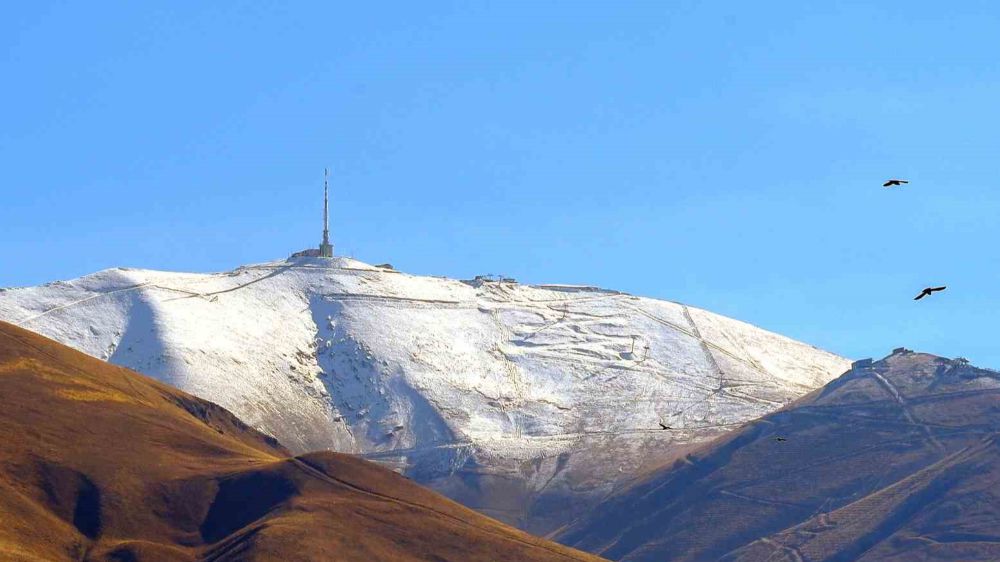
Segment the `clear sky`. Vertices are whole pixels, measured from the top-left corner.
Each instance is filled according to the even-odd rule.
[[[996,316],[1000,311],[1000,109],[1000,4],[991,1],[950,3],[911,0],[891,2],[314,2],[26,2],[5,5],[0,33],[0,286],[32,285],[118,266],[190,271],[228,270],[240,264],[278,259],[319,242],[322,167],[332,167],[332,229],[337,251],[371,263],[389,262],[408,272],[463,278],[497,272],[527,282],[586,283],[691,304],[753,323],[850,357],[882,356],[900,345],[1000,368]],[[948,284],[948,291],[916,303],[912,296],[929,284]],[[880,185],[889,176],[912,180],[904,189],[886,190]]]

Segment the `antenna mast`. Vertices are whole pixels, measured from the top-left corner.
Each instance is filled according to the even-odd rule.
[[[328,195],[328,169],[324,167],[324,193],[323,216],[323,235],[322,242],[319,249],[321,257],[333,257],[333,248],[329,240],[329,234]]]

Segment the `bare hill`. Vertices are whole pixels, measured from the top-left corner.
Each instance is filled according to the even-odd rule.
[[[615,494],[557,536],[562,542],[618,560],[643,561],[725,560],[729,561],[1000,560],[1000,454],[996,432],[1000,425],[1000,373],[970,366],[966,362],[899,350],[880,362],[857,362],[851,371],[779,412],[773,413],[707,445]]]
[[[7,561],[185,561],[446,560],[461,561],[494,560],[500,552],[505,560],[593,560],[597,558],[520,532],[465,508],[372,463],[342,454],[316,453],[294,457],[271,438],[248,427],[224,409],[126,369],[109,364],[22,329],[0,322],[0,435],[4,436],[0,457],[0,559]]]

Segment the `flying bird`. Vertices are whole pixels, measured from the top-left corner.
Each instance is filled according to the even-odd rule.
[[[664,430],[669,430],[673,428],[663,424],[661,421],[659,424],[661,429]]]
[[[776,441],[781,442],[787,441],[787,438],[779,436],[777,436],[773,439]]]
[[[921,293],[914,298],[914,300],[919,300],[925,297],[930,295],[934,292],[942,291],[946,289],[946,286],[942,286],[940,287],[932,287],[924,288]]]
[[[900,185],[910,183],[906,180],[896,179],[890,179],[883,184],[883,187],[902,186]]]

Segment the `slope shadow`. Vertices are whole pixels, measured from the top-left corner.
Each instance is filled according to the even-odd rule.
[[[73,525],[81,534],[90,539],[94,539],[100,535],[102,526],[101,509],[101,493],[97,486],[84,474],[73,469],[49,462],[37,462],[36,472],[40,479],[40,488],[44,492],[49,508],[62,519]]]
[[[218,480],[218,490],[199,529],[202,537],[208,543],[213,543],[223,539],[266,515],[275,508],[299,493],[298,485],[285,474],[271,471],[255,471],[231,475]]]

